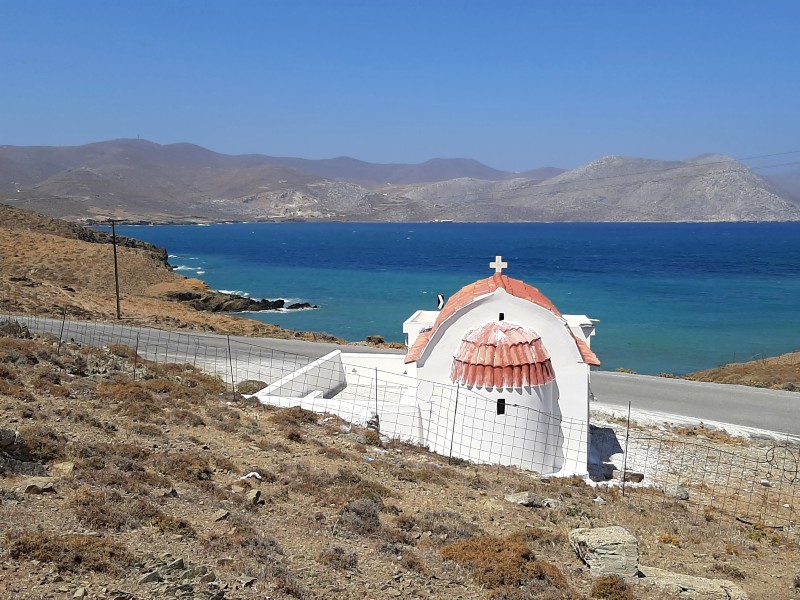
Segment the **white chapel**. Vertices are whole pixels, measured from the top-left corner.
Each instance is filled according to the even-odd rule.
[[[445,453],[453,444],[453,455],[480,462],[498,462],[523,466],[544,473],[564,471],[584,471],[588,450],[588,429],[590,386],[590,367],[601,364],[589,346],[597,322],[583,315],[562,315],[551,301],[536,288],[502,273],[508,266],[499,256],[489,265],[496,270],[494,275],[467,285],[451,297],[440,311],[418,311],[403,324],[409,348],[404,362],[415,364],[419,382],[418,398],[431,396],[425,389],[438,383],[457,386],[474,393],[461,395],[463,406],[457,414],[454,430],[457,440],[442,436],[433,450]],[[497,449],[505,458],[496,461]]]
[[[544,474],[584,474],[588,471],[590,367],[601,364],[589,346],[597,321],[582,315],[563,315],[538,289],[503,273],[508,266],[499,255],[489,266],[496,271],[490,277],[473,282],[455,293],[438,311],[417,311],[403,323],[407,349],[405,355],[380,355],[337,350],[276,381],[256,394],[262,403],[283,406],[299,405],[313,411],[333,413],[356,424],[375,423],[382,435],[416,443],[446,456],[491,464],[514,465]]]

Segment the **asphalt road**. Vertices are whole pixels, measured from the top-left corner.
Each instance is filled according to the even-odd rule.
[[[591,385],[597,404],[627,409],[629,401],[632,409],[681,416],[699,420],[720,422],[800,436],[800,393],[762,389],[738,385],[718,384],[631,374],[598,371],[591,374]]]
[[[292,340],[217,335],[208,333],[189,333],[171,332],[112,323],[86,323],[66,321],[63,325],[58,319],[23,319],[32,330],[50,333],[65,340],[99,346],[120,342],[139,349],[139,354],[153,360],[192,363],[215,372],[227,379],[233,369],[237,380],[248,379],[273,380],[335,349],[365,352],[398,353],[398,350],[381,350],[366,346],[348,346]],[[737,425],[800,436],[800,393],[611,372],[596,371],[591,374],[592,388],[597,405],[625,409],[629,402],[634,410]]]

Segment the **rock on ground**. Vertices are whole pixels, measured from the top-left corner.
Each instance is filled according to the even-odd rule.
[[[638,539],[624,528],[618,526],[591,529],[585,528],[572,530],[569,534],[570,543],[577,554],[589,567],[593,576],[618,575],[625,577],[632,577],[637,575],[639,568],[639,556]]]
[[[691,598],[695,600],[747,600],[749,596],[737,585],[727,580],[702,578],[666,571],[652,567],[640,566],[640,573],[644,576],[637,581],[639,585],[656,589],[662,592],[682,598]]]

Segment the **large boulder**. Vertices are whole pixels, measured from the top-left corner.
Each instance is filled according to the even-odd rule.
[[[624,577],[633,577],[637,575],[639,570],[639,555],[638,540],[625,528],[618,526],[612,526],[601,528],[582,528],[572,530],[569,534],[570,543],[580,559],[584,561],[590,569],[593,576],[617,575]]]
[[[653,567],[641,566],[638,585],[682,598],[690,598],[694,600],[747,600],[749,596],[737,585],[727,580],[717,579],[710,579],[692,576],[666,571]]]

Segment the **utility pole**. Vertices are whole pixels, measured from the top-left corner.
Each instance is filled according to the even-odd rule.
[[[115,229],[115,219],[109,219],[112,230],[112,239],[114,263],[115,286],[116,292],[116,315],[118,320],[121,320],[120,299],[120,292],[118,268],[117,249],[117,243]]]

